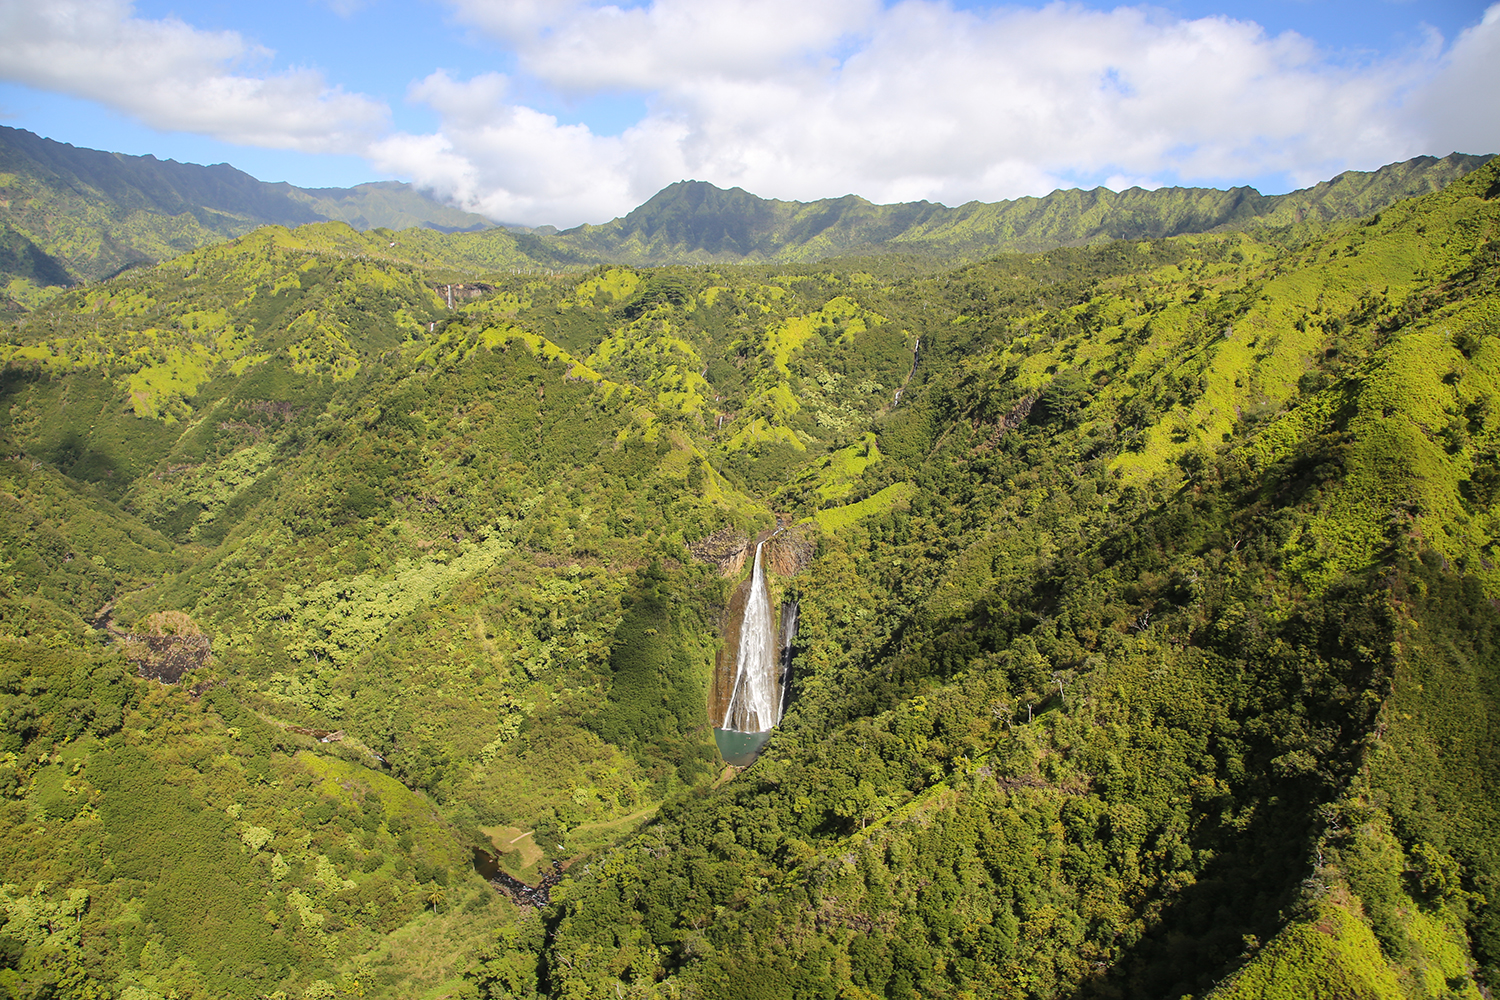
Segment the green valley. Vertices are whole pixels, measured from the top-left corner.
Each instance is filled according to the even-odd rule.
[[[9,316],[0,348],[0,990],[15,998],[642,997],[1477,997],[1500,982],[1500,715],[1500,162],[1419,160],[1272,199],[1246,192],[1076,192],[996,206],[799,205],[684,183],[616,223],[564,233],[355,228],[338,220],[226,230],[163,247],[156,262],[63,290],[56,248],[17,226],[2,258],[40,294]],[[768,562],[772,598],[800,606],[786,717],[749,768],[723,766],[706,702],[750,542],[781,527],[784,548]],[[475,861],[531,885],[561,869],[544,907],[495,890]]]

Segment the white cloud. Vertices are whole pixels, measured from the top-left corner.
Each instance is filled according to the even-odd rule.
[[[869,29],[881,7],[877,0],[657,0],[647,6],[622,9],[613,5],[578,9],[570,19],[534,36],[521,50],[521,68],[556,86],[569,90],[674,88],[691,79],[759,79],[805,63],[826,64],[838,44]]]
[[[1500,152],[1500,102],[1495,98],[1500,92],[1500,3],[1487,9],[1480,23],[1462,32],[1440,62],[1440,69],[1430,85],[1419,93],[1408,110],[1414,128],[1420,131],[1427,143],[1426,152],[1439,153],[1455,150],[1469,152]]]
[[[561,94],[644,91],[651,111],[618,138],[600,137],[512,102],[507,89],[483,77],[464,83],[433,76],[411,93],[439,113],[442,156],[429,166],[389,154],[380,164],[407,163],[410,176],[485,212],[504,205],[513,220],[565,225],[617,216],[669,182],[690,176],[772,197],[808,199],[854,192],[877,201],[932,199],[951,204],[1045,193],[1061,185],[1143,178],[1218,184],[1283,173],[1304,182],[1429,151],[1442,134],[1473,150],[1500,144],[1493,103],[1439,95],[1493,93],[1499,72],[1497,8],[1445,50],[1440,42],[1361,66],[1338,64],[1295,32],[1272,36],[1254,23],[1219,16],[1185,21],[1153,7],[1125,7],[1104,11],[1067,3],[972,12],[925,0],[905,0],[885,9],[875,0],[657,0],[629,8],[564,0],[454,0],[457,17],[513,46],[528,82]],[[421,138],[402,136],[382,148],[423,148]],[[1486,105],[1480,114],[1436,110],[1474,105]]]
[[[0,79],[96,101],[159,129],[200,133],[238,144],[316,152],[358,152],[387,123],[388,109],[377,101],[328,86],[321,75],[307,69],[260,76],[235,70],[246,63],[267,63],[273,53],[245,41],[238,33],[198,31],[178,19],[150,20],[134,17],[132,6],[123,0],[0,0]]]
[[[1075,3],[960,11],[940,0],[656,0],[615,4],[592,0],[446,0],[458,21],[500,43],[513,56],[514,74],[434,72],[410,85],[409,99],[433,110],[440,124],[429,134],[385,133],[390,114],[382,103],[332,87],[313,71],[270,72],[271,54],[232,32],[202,32],[178,20],[138,19],[127,0],[0,0],[0,78],[96,100],[157,128],[192,131],[239,143],[311,151],[362,152],[375,165],[498,219],[565,226],[619,216],[671,182],[689,177],[800,201],[855,192],[873,200],[994,201],[1078,184],[1243,183],[1248,178],[1283,175],[1304,183],[1422,153],[1500,150],[1500,57],[1500,4],[1449,44],[1434,33],[1419,47],[1352,64],[1292,32],[1272,36],[1252,22],[1220,17],[1185,20],[1147,5],[1101,10]],[[644,116],[618,135],[600,135],[539,108],[622,92],[643,100]],[[365,0],[321,0],[350,11]]]
[[[617,137],[597,137],[584,126],[560,124],[554,116],[505,102],[508,81],[499,74],[486,74],[461,83],[440,70],[412,87],[412,98],[431,105],[445,123],[441,134],[421,136],[398,133],[372,145],[370,155],[377,168],[414,179],[416,183],[497,220],[528,223],[602,221],[640,202],[665,184],[660,177],[680,178],[683,161],[675,152],[681,138],[678,127],[667,121],[648,120]]]
[[[473,25],[495,38],[510,45],[524,44],[571,16],[586,4],[587,0],[451,0],[450,4],[462,21]]]
[[[337,15],[346,19],[351,18],[368,4],[369,0],[325,0],[326,5]]]

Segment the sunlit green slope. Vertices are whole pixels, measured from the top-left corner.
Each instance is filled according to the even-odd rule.
[[[60,296],[8,325],[0,411],[0,823],[0,985],[19,996],[674,996],[1280,996],[1471,996],[1496,977],[1500,934],[1487,906],[1500,870],[1494,742],[1497,453],[1497,168],[1492,167],[1290,250],[1276,234],[1199,235],[1007,256],[936,273],[877,257],[832,265],[640,268],[497,275],[446,302],[456,268],[441,234],[359,233],[339,223],[260,231]],[[792,711],[756,765],[724,782],[704,704],[739,545],[780,521],[805,545],[773,571],[773,593],[801,604]],[[571,863],[549,909],[523,913],[482,883],[470,863],[476,845],[530,882],[553,860]]]
[[[1487,902],[1497,873],[1493,716],[1500,666],[1493,643],[1494,498],[1487,490],[1496,430],[1486,414],[1495,386],[1497,177],[1491,168],[1441,194],[1400,206],[1288,259],[1234,237],[1088,253],[1083,280],[1023,296],[1025,266],[982,264],[928,285],[927,358],[917,391],[880,425],[881,473],[917,487],[902,509],[845,526],[796,588],[804,606],[799,701],[760,762],[710,799],[684,804],[572,882],[527,938],[505,938],[474,980],[482,995],[700,991],[713,996],[1178,996],[1220,989],[1232,996],[1476,996],[1500,956]]]

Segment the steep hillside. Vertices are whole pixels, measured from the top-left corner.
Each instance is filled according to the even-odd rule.
[[[1281,233],[1214,233],[1006,255],[946,271],[877,257],[800,265],[662,267],[494,275],[449,297],[441,248],[499,234],[361,233],[339,223],[262,230],[65,294],[9,323],[0,393],[0,741],[0,984],[17,995],[226,996],[1183,996],[1476,996],[1500,979],[1496,742],[1500,425],[1490,411],[1500,391],[1500,165],[1489,164],[1438,192],[1290,244]],[[721,625],[749,540],[781,523],[801,548],[770,567],[772,596],[800,602],[791,709],[758,762],[737,775],[721,767],[706,707]],[[555,860],[569,867],[539,911],[501,897],[475,873],[478,861],[534,885]]]
[[[1243,964],[1224,995],[1478,996],[1499,958],[1486,901],[1495,876],[1495,703],[1493,500],[1475,485],[1491,476],[1489,401],[1495,390],[1496,176],[1492,168],[1451,190],[1349,230],[1292,258],[1265,257],[1244,238],[1199,238],[1190,255],[1162,267],[1145,244],[1087,256],[1092,281],[1043,285],[1063,300],[1040,302],[998,261],[929,285],[922,381],[880,428],[878,476],[915,487],[900,509],[840,526],[798,591],[803,608],[800,698],[760,762],[716,796],[664,811],[652,827],[571,883],[525,939],[506,938],[474,979],[482,995],[638,990],[732,996],[874,995],[1171,996],[1202,992]],[[1274,970],[1293,963],[1300,987]]]
[[[0,220],[7,244],[26,240],[32,260],[15,262],[8,248],[0,258],[0,271],[12,300],[33,305],[51,288],[103,278],[129,267],[152,263],[271,224],[294,226],[333,218],[361,228],[434,226],[450,232],[489,228],[489,220],[442,205],[403,184],[371,184],[349,189],[300,189],[288,184],[264,183],[226,164],[205,166],[78,148],[0,125]]]

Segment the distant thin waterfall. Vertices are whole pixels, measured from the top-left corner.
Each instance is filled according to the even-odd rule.
[[[798,622],[798,602],[792,601],[783,604],[780,620],[781,626],[780,672],[781,676],[777,715],[778,719],[785,714],[787,697],[791,672],[791,663]]]
[[[769,731],[778,721],[781,698],[777,675],[779,655],[776,633],[762,567],[761,544],[757,544],[750,592],[746,600],[741,630],[734,685],[722,725],[724,729],[749,733]]]

